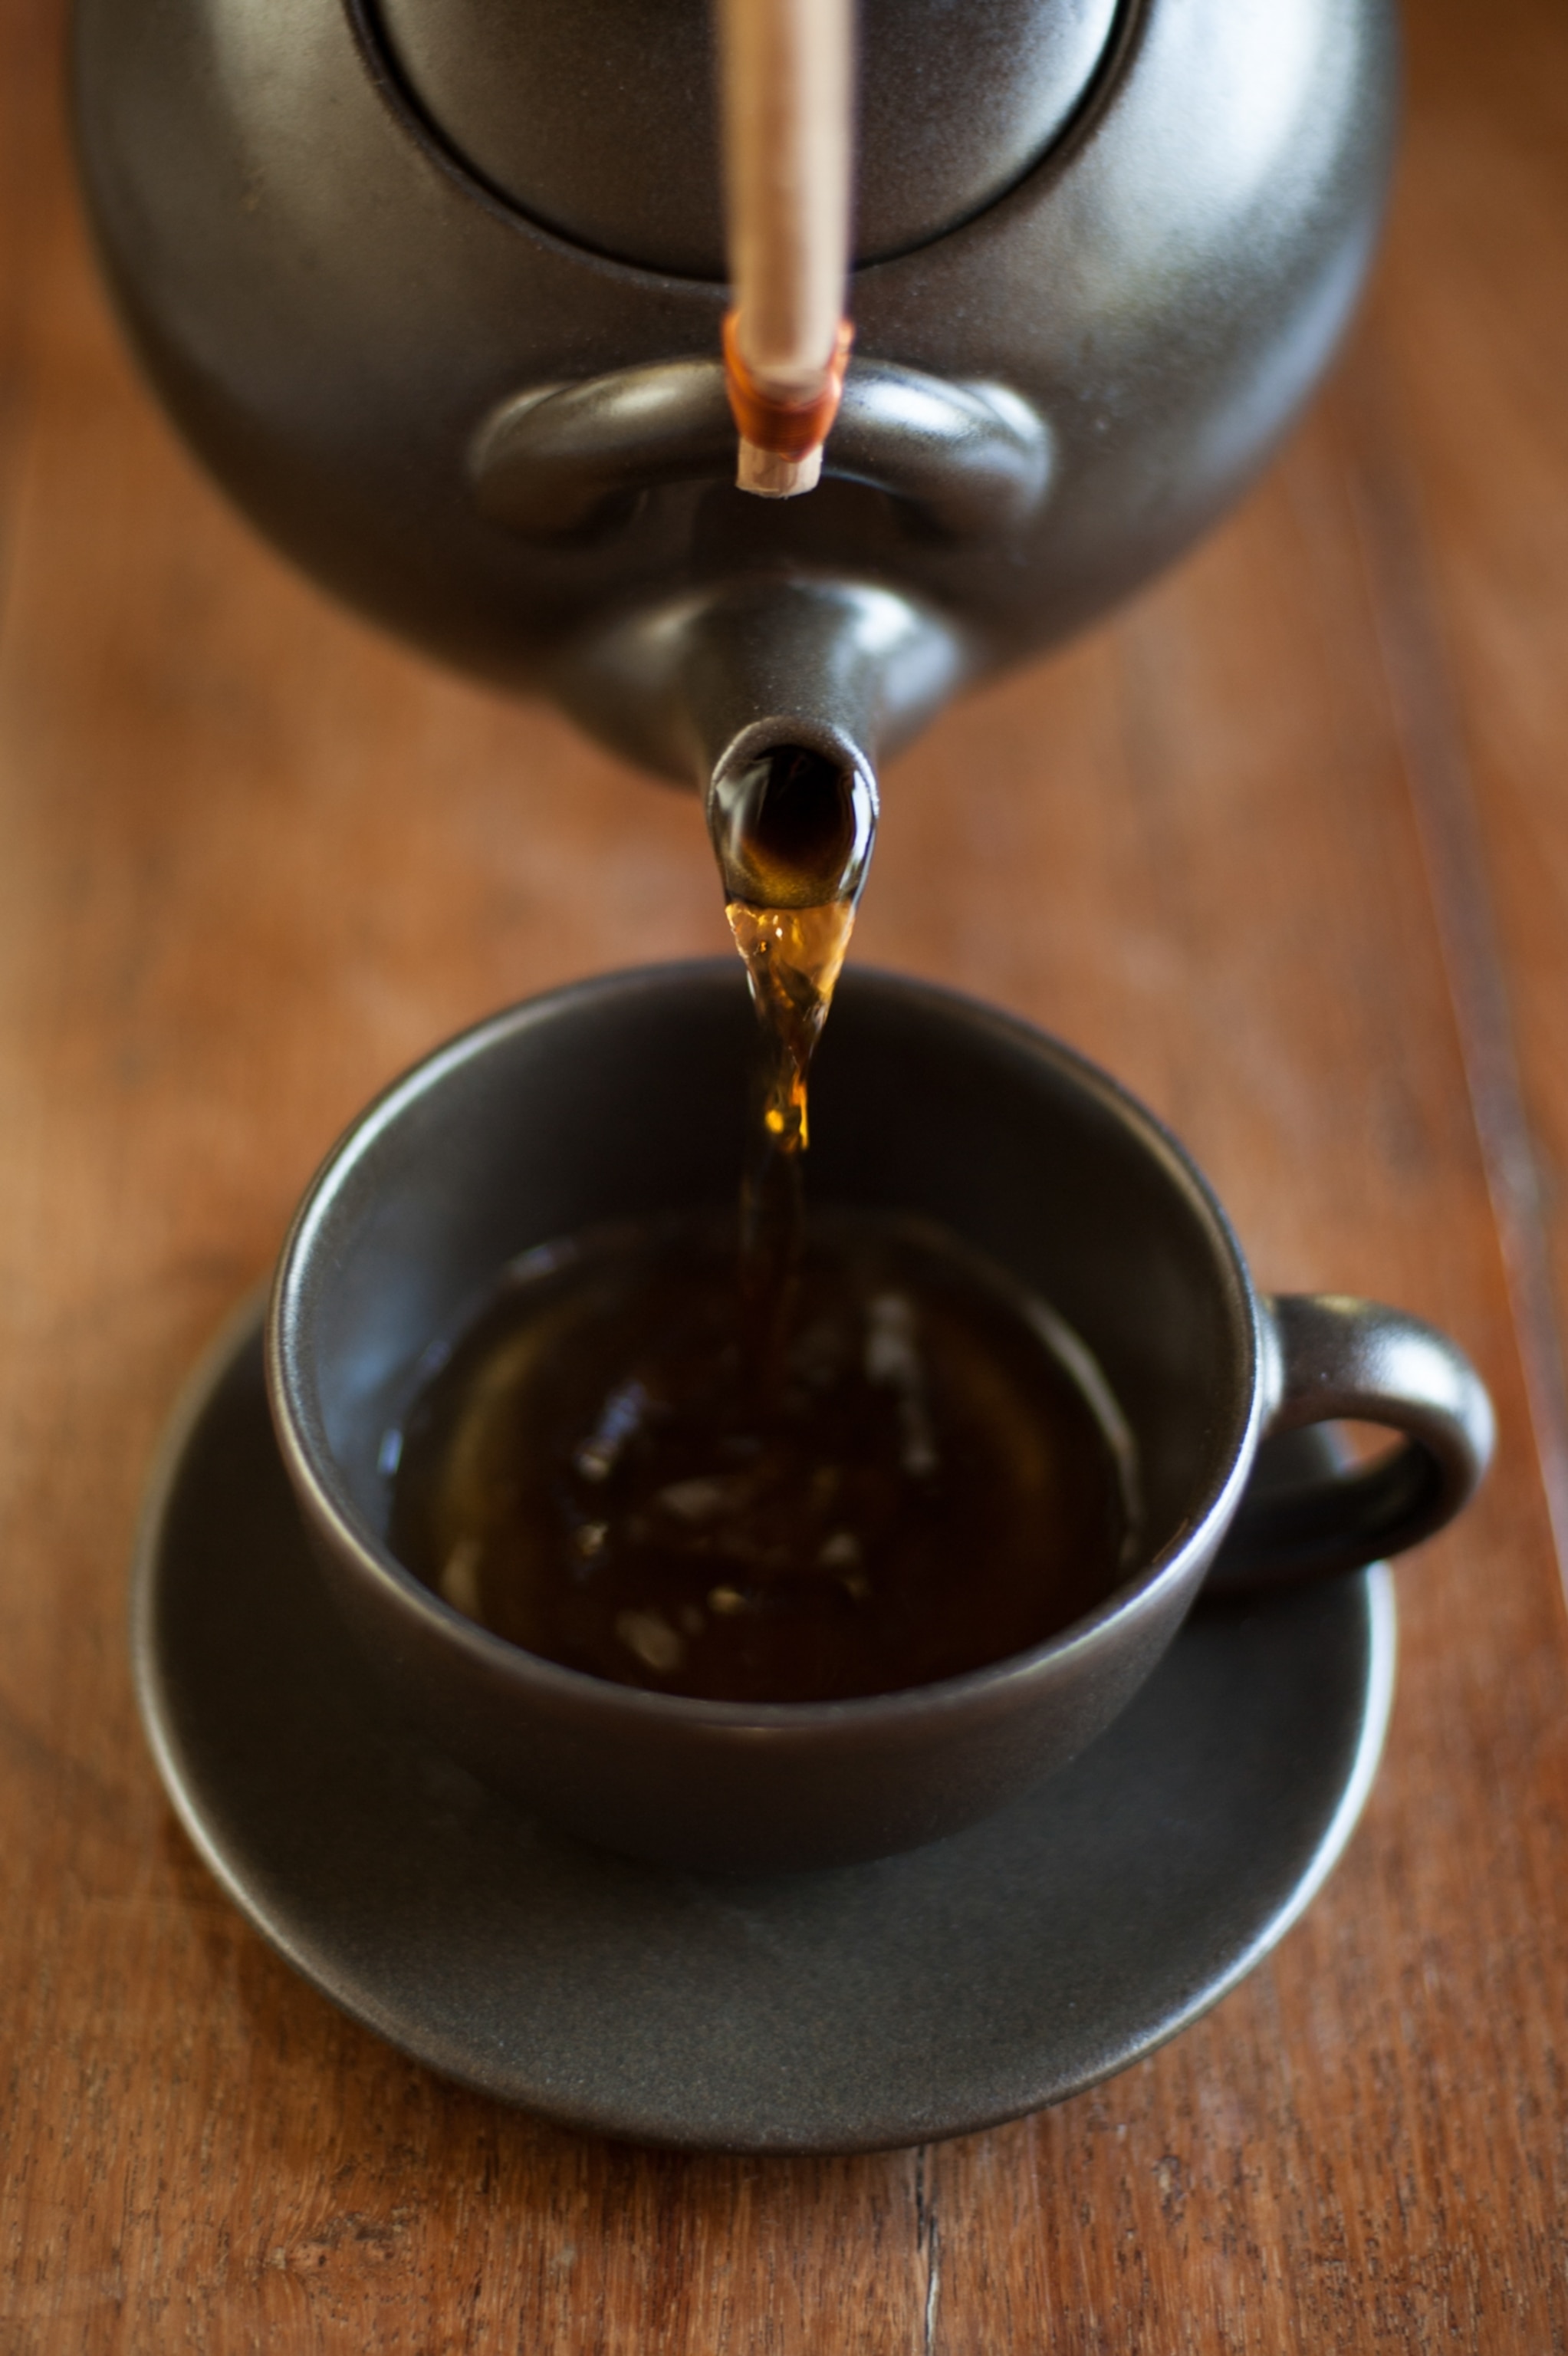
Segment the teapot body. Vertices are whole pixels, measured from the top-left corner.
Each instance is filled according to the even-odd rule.
[[[870,208],[883,245],[852,276],[859,406],[828,443],[825,482],[808,498],[768,503],[733,489],[713,373],[727,293],[702,235],[650,219],[646,258],[503,186],[437,122],[367,0],[78,0],[73,69],[79,152],[100,248],[125,323],[155,387],[205,462],[261,530],[334,592],[440,657],[515,686],[552,691],[620,750],[666,771],[688,766],[652,679],[684,616],[736,592],[764,614],[771,590],[825,584],[854,605],[868,647],[896,607],[918,616],[901,684],[883,696],[889,744],[955,684],[1043,648],[1082,626],[1179,552],[1240,493],[1289,424],[1334,350],[1366,271],[1383,204],[1396,113],[1397,51],[1390,0],[1134,0],[1092,23],[1089,0],[1028,0],[1096,50],[1076,99],[1036,157],[1001,156],[997,191],[951,170],[960,220],[920,217],[920,153],[883,140],[899,201]],[[944,498],[946,476],[983,444],[991,420],[1013,489]],[[581,49],[603,5],[624,34],[629,0],[558,0]],[[539,498],[585,464],[592,497]],[[595,103],[569,76],[560,105]]]

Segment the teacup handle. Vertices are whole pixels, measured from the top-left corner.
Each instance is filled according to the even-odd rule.
[[[1279,1295],[1263,1303],[1278,1351],[1278,1398],[1264,1439],[1339,1419],[1381,1423],[1406,1435],[1403,1446],[1369,1466],[1322,1474],[1288,1484],[1254,1483],[1248,1490],[1209,1576],[1207,1592],[1225,1592],[1286,1583],[1349,1570],[1403,1551],[1445,1526],[1468,1501],[1488,1468],[1495,1435],[1488,1393],[1456,1344],[1422,1320],[1375,1302],[1335,1295]]]

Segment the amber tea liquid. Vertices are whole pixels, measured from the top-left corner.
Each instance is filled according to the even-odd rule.
[[[876,802],[871,780],[816,750],[786,744],[716,785],[709,805],[709,828],[725,892],[726,912],[760,1023],[752,1127],[741,1194],[740,1279],[756,1333],[755,1377],[765,1385],[777,1363],[791,1314],[791,1285],[805,1228],[800,1162],[808,1142],[807,1078],[847,951],[875,833]]]
[[[604,1231],[523,1261],[418,1402],[403,1434],[390,1538],[398,1557],[458,1609],[534,1654],[601,1676],[667,1692],[763,1703],[843,1698],[932,1682],[1026,1650],[1095,1607],[1123,1579],[1132,1534],[1126,1451],[1115,1414],[1061,1334],[1003,1276],[938,1231],[889,1216],[837,1215],[814,1220],[793,1276],[793,1312],[782,1365],[762,1406],[749,1372],[755,1338],[729,1221]]]
[[[939,1680],[1030,1648],[1094,1608],[1125,1577],[1136,1539],[1131,1452],[1115,1407],[1072,1338],[997,1269],[937,1230],[891,1215],[831,1215],[806,1226],[800,1181],[810,1066],[842,964],[876,826],[871,780],[810,747],[783,746],[715,787],[709,815],[731,926],[760,1020],[755,1105],[738,1225],[688,1222],[606,1231],[528,1256],[418,1400],[400,1439],[390,1538],[401,1559],[456,1608],[534,1654],[594,1675],[675,1694],[759,1703],[848,1698]]]

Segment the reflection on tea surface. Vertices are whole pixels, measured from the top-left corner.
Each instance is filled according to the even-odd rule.
[[[1070,1340],[998,1272],[933,1229],[892,1217],[843,1214],[813,1222],[792,1280],[792,1313],[779,1358],[761,1368],[728,1221],[612,1230],[530,1256],[515,1270],[419,1401],[403,1434],[390,1539],[400,1558],[453,1605],[529,1651],[589,1673],[667,1692],[745,1701],[804,1701],[889,1691],[961,1673],[1034,1645],[1092,1609],[1118,1583],[1133,1534],[1125,1446],[1117,1418]]]

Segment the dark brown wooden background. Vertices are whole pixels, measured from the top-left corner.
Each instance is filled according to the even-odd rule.
[[[590,969],[722,945],[721,921],[692,803],[633,780],[553,717],[453,683],[331,610],[253,541],[178,451],[127,368],[85,255],[59,125],[54,0],[6,0],[0,35],[0,2345],[12,2351],[1552,2351],[1568,2347],[1568,1641],[1548,1500],[1568,1537],[1568,1440],[1557,1340],[1568,1302],[1568,16],[1558,0],[1412,0],[1412,107],[1400,198],[1373,300],[1337,382],[1240,517],[1113,628],[948,716],[894,772],[859,944],[867,957],[951,980],[1062,1031],[1120,1071],[1185,1133],[1228,1197],[1264,1281],[1380,1292],[1450,1325],[1495,1385],[1503,1443],[1489,1491],[1462,1529],[1401,1569],[1401,1694],[1383,1774],[1349,1858],[1272,1962],[1178,2043],[1093,2094],[1003,2131],[911,2154],[816,2164],[672,2158],[577,2139],[451,2089],[340,2019],[242,1927],[174,1829],[134,1723],[122,1633],[126,1555],[148,1451],[192,1355],[274,1253],[291,1203],[334,1130],[397,1066],[494,1004]]]

